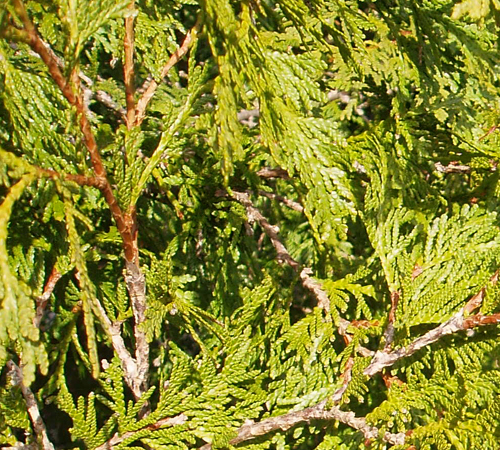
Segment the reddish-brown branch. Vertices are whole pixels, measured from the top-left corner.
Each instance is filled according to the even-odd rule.
[[[29,18],[24,5],[21,0],[13,0],[13,5],[23,24],[26,34],[26,39],[28,44],[42,59],[46,65],[53,80],[58,86],[70,104],[74,105],[76,101],[76,97],[71,88],[67,80],[63,75],[59,68],[57,61],[53,54],[47,48],[39,36],[33,24]]]
[[[108,179],[87,115],[86,107],[80,84],[80,77],[75,69],[71,75],[71,84],[61,71],[62,64],[47,45],[42,40],[30,19],[24,6],[22,0],[13,0],[14,7],[24,27],[23,37],[28,45],[39,55],[47,67],[52,78],[57,85],[68,102],[77,110],[78,120],[84,143],[89,153],[95,177],[85,177],[78,175],[70,175],[66,178],[81,184],[88,184],[98,187],[102,193],[112,214],[119,232],[122,238],[126,265],[126,272],[125,277],[130,295],[135,321],[134,332],[136,340],[136,362],[129,358],[129,365],[126,358],[122,359],[129,383],[137,399],[147,388],[147,376],[149,368],[149,348],[144,332],[140,329],[145,316],[146,302],[144,276],[140,269],[137,242],[137,230],[135,222],[135,212],[133,206],[125,215],[121,210]],[[113,339],[113,346],[119,355],[126,355],[125,349],[121,349],[119,340]],[[127,59],[129,82],[133,77],[133,69],[130,73],[131,59]],[[47,171],[48,176],[57,176],[56,172]],[[128,83],[129,87],[133,87],[133,83]]]
[[[84,175],[60,173],[50,169],[46,169],[37,167],[36,169],[41,175],[56,179],[60,179],[73,182],[81,186],[91,186],[96,188],[102,190],[105,186],[101,179],[94,177],[89,177]]]
[[[134,80],[135,76],[134,69],[134,18],[135,0],[131,0],[128,8],[129,12],[128,16],[124,19],[125,25],[124,50],[124,76],[125,92],[127,111],[126,120],[128,129],[130,129],[134,126],[135,120],[135,93]]]
[[[478,314],[468,317],[463,320],[463,328],[464,330],[480,326],[491,325],[500,323],[500,313],[488,315]]]
[[[331,400],[336,404],[340,403],[342,397],[346,391],[352,379],[352,369],[354,365],[354,356],[351,356],[347,362],[344,371],[340,376],[342,380],[342,386],[336,390],[334,394],[332,395]]]
[[[187,53],[191,44],[195,38],[201,26],[201,19],[199,18],[192,29],[188,32],[179,48],[175,51],[167,62],[163,67],[160,75],[160,79],[163,79],[174,65],[178,63]],[[152,79],[144,90],[142,97],[138,101],[135,113],[135,125],[137,126],[141,124],[145,117],[146,109],[160,83],[153,79]]]
[[[48,302],[57,283],[63,275],[54,266],[45,285],[43,292],[36,300],[37,307],[36,310],[36,315],[34,320],[35,326],[39,327],[48,304]]]
[[[69,82],[62,73],[55,57],[42,40],[30,19],[21,0],[13,0],[14,7],[20,18],[27,33],[27,44],[39,55],[46,65],[53,80],[57,84],[64,96],[70,104],[76,108],[80,127],[83,137],[83,141],[90,155],[92,166],[98,181],[102,186],[101,190],[116,223],[118,231],[122,237],[125,256],[128,261],[134,261],[135,257],[134,246],[130,230],[125,222],[123,215],[107,178],[107,176],[90,124],[86,115],[84,100],[79,87],[79,81],[78,77],[73,77],[73,82],[75,83],[74,90]]]

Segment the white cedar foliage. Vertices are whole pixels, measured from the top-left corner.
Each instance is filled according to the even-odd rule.
[[[498,1],[448,0],[376,2],[312,0],[42,1],[0,0],[0,367],[0,447],[13,448],[176,449],[212,448],[285,449],[423,449],[497,449],[500,444],[500,383],[498,331],[500,247],[498,166],[498,17]],[[132,74],[133,83],[125,84],[124,71]]]

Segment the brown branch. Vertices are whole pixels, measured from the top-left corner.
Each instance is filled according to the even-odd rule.
[[[124,48],[124,78],[127,113],[126,118],[127,128],[130,129],[134,126],[135,120],[135,101],[134,97],[135,93],[134,80],[135,76],[134,69],[134,22],[135,0],[131,0],[128,9],[128,16],[124,19],[125,25]]]
[[[22,371],[20,367],[15,364],[11,359],[6,364],[12,379],[12,382],[20,388],[27,406],[28,413],[30,418],[40,446],[42,450],[55,450],[54,447],[49,438],[45,424],[41,416],[36,399],[30,388],[24,384]]]
[[[310,268],[304,267],[292,257],[278,236],[279,228],[270,224],[258,209],[253,205],[248,194],[243,192],[232,191],[232,197],[240,203],[246,208],[249,222],[257,221],[271,241],[277,252],[277,258],[280,263],[286,262],[297,272],[298,272],[304,287],[313,293],[317,300],[318,306],[328,312],[330,308],[330,302],[327,294],[322,287],[321,283],[314,279],[311,275],[313,273]],[[339,333],[345,337],[347,334],[347,327],[352,323],[340,317],[338,320]],[[357,350],[364,356],[373,355],[371,351],[360,346]],[[220,191],[217,195],[224,196],[228,194],[224,191]]]
[[[471,172],[471,168],[470,166],[458,164],[457,162],[452,162],[446,166],[445,166],[440,162],[435,162],[435,167],[438,172],[445,173],[469,173]]]
[[[278,234],[279,232],[279,227],[271,225],[258,209],[254,206],[247,193],[243,192],[232,191],[231,196],[246,208],[248,219],[250,223],[257,221],[271,241],[277,252],[278,261],[281,263],[285,262],[295,270],[298,271],[301,267],[300,263],[293,259],[286,248],[281,241]]]
[[[335,420],[351,427],[361,432],[365,438],[370,440],[381,439],[394,445],[404,445],[406,437],[404,433],[395,434],[387,432],[381,433],[378,428],[369,425],[364,417],[356,417],[354,413],[340,410],[338,407],[334,407],[330,410],[325,410],[326,400],[313,406],[300,411],[290,413],[280,416],[268,418],[260,422],[246,424],[239,428],[237,432],[237,436],[228,443],[234,446],[246,441],[251,440],[277,430],[286,431],[295,426],[301,423],[309,423],[314,420],[324,420],[328,421]],[[211,444],[206,444],[198,450],[211,450]]]
[[[126,345],[122,334],[120,321],[112,322],[98,299],[94,297],[90,299],[94,313],[99,320],[99,324],[103,329],[105,333],[111,341],[113,348],[120,360],[124,371],[124,377],[125,381],[130,388],[135,398],[139,399],[144,391],[142,381],[139,377],[139,370],[137,362],[131,355]],[[81,277],[77,272],[77,278],[81,280]]]
[[[54,266],[44,287],[43,293],[36,300],[37,307],[36,308],[36,315],[34,321],[35,327],[40,327],[41,322],[48,304],[48,302],[57,283],[63,275]]]
[[[107,92],[98,89],[95,93],[95,98],[101,103],[105,106],[114,111],[121,117],[126,119],[127,111],[123,108],[119,106]]]
[[[391,366],[399,360],[405,357],[410,356],[419,350],[434,343],[443,337],[457,332],[481,326],[496,324],[500,323],[500,313],[485,315],[480,313],[466,317],[464,316],[480,306],[485,294],[485,287],[469,300],[467,304],[445,322],[416,339],[406,347],[402,347],[390,352],[384,350],[376,352],[369,366],[365,369],[364,374],[371,377],[385,368]],[[491,279],[494,284],[498,278],[498,271]]]
[[[337,404],[341,401],[342,397],[346,391],[352,379],[352,369],[354,365],[354,358],[352,355],[347,362],[344,371],[340,376],[343,381],[342,386],[336,390],[332,396],[330,400]]]
[[[479,143],[481,141],[494,132],[498,129],[499,125],[494,125],[483,135],[478,139]]]
[[[162,427],[180,425],[184,424],[188,418],[183,414],[179,414],[178,416],[166,418],[162,419],[155,423],[147,426],[139,430],[126,432],[121,435],[117,433],[109,440],[100,446],[95,448],[94,450],[110,450],[135,434],[145,430],[149,430],[154,431]]]
[[[278,227],[272,226],[256,207],[252,203],[248,194],[241,192],[233,191],[232,196],[246,208],[249,221],[257,221],[271,241],[278,254],[278,261],[287,263],[297,272],[298,272],[304,287],[312,292],[316,298],[320,308],[327,312],[330,310],[330,301],[320,282],[312,277],[312,269],[305,267],[302,269],[300,263],[293,259],[286,248],[281,241],[278,234],[279,230]],[[347,389],[351,379],[351,369],[348,364],[344,373],[344,384],[332,395],[332,399],[336,404],[341,400],[342,396]],[[343,336],[349,341],[351,338],[347,332],[347,329],[352,323],[340,317],[338,319],[338,328],[339,334]],[[374,352],[361,346],[357,346],[356,351],[365,357],[374,355]]]
[[[126,259],[131,261],[135,259],[135,254],[131,234],[125,222],[122,212],[114,195],[111,186],[108,181],[106,172],[89,122],[86,113],[85,104],[80,89],[78,77],[74,76],[73,79],[75,92],[69,82],[64,76],[61,71],[57,60],[52,51],[48,49],[36,30],[27,13],[22,0],[13,0],[14,7],[22,22],[26,33],[26,42],[41,58],[47,67],[52,78],[59,88],[64,96],[70,104],[76,108],[79,118],[79,124],[83,137],[83,141],[89,153],[93,169],[97,178],[102,185],[101,190],[116,223],[119,232],[122,238],[125,255]]]
[[[181,60],[187,53],[191,44],[196,38],[198,32],[201,26],[201,16],[199,16],[196,23],[190,31],[186,35],[180,47],[175,51],[167,62],[163,67],[160,75],[160,79],[165,78],[171,68]],[[144,92],[137,104],[135,112],[135,125],[138,126],[142,123],[145,117],[146,109],[160,83],[153,78],[149,82],[148,86],[142,88]]]
[[[305,212],[304,211],[304,207],[299,203],[282,196],[272,193],[264,191],[258,191],[258,194],[274,200],[276,200],[283,203],[290,208],[301,213]]]
[[[78,74],[73,71],[72,86],[61,72],[60,64],[51,49],[43,42],[28,15],[22,0],[13,0],[14,7],[24,27],[26,34],[25,38],[27,43],[41,58],[47,67],[52,78],[59,88],[66,99],[77,111],[80,129],[83,136],[83,141],[89,153],[95,175],[95,179],[72,175],[73,181],[79,182],[88,181],[99,187],[108,205],[122,239],[126,265],[126,280],[134,313],[135,323],[134,330],[136,341],[136,354],[137,362],[130,357],[123,342],[117,339],[116,333],[111,333],[113,347],[122,360],[128,383],[137,399],[147,388],[147,381],[149,350],[145,335],[141,328],[145,316],[146,302],[144,277],[139,266],[139,256],[137,242],[137,230],[133,206],[127,214],[123,214],[108,179],[91,126],[86,113],[86,108]],[[111,324],[107,324],[108,331],[115,329]]]
[[[89,177],[84,175],[60,173],[50,169],[46,169],[35,166],[37,172],[43,176],[49,177],[55,179],[62,179],[67,181],[71,181],[81,186],[90,186],[102,190],[105,188],[105,184],[102,179],[95,177]]]
[[[319,282],[310,275],[313,273],[311,269],[305,267],[300,271],[300,276],[303,286],[312,292],[316,298],[318,302],[318,306],[328,312],[330,311],[330,301],[320,282]]]
[[[135,344],[136,349],[135,354],[135,360],[137,364],[137,374],[133,382],[137,389],[144,393],[147,389],[148,384],[149,360],[149,346],[145,333],[142,329],[142,325],[146,318],[146,294],[145,279],[144,275],[138,266],[132,262],[126,261],[125,279],[131,300],[131,304],[135,322],[134,330]]]
[[[281,168],[270,168],[264,167],[257,172],[257,175],[263,178],[278,178],[289,179],[290,177],[287,171]]]
[[[90,87],[94,85],[92,79],[86,75],[82,70],[78,73],[79,78],[86,84],[80,86],[83,92],[83,96],[85,100],[85,109],[87,114],[90,114],[89,105],[93,96],[94,98],[105,106],[114,111],[122,118],[126,121],[126,116],[127,112],[126,109],[120,107],[112,98],[109,93],[102,90],[91,91]],[[64,61],[55,53],[47,42],[42,41],[48,51],[56,62],[60,69],[64,69]],[[38,53],[31,51],[30,53],[37,57],[41,57]],[[98,76],[98,80],[102,81],[102,78]]]
[[[257,221],[271,241],[272,244],[276,250],[278,262],[282,263],[284,262],[291,266],[295,271],[299,273],[300,278],[304,287],[312,292],[318,301],[318,306],[326,311],[329,311],[329,300],[328,296],[318,281],[311,277],[312,271],[310,268],[302,267],[300,263],[293,258],[281,241],[279,235],[279,228],[270,224],[258,209],[252,203],[248,194],[243,192],[232,191],[232,196],[246,208],[249,222]]]

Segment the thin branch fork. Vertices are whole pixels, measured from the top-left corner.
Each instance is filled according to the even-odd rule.
[[[179,62],[187,53],[191,44],[196,38],[198,32],[201,27],[201,17],[199,16],[196,23],[190,31],[186,35],[180,47],[173,53],[168,61],[163,67],[160,75],[160,79],[165,78],[171,68]],[[153,78],[149,82],[148,86],[143,88],[144,92],[142,96],[139,100],[135,112],[135,126],[141,125],[145,117],[147,107],[160,83]]]
[[[485,315],[481,313],[473,315],[467,315],[480,306],[485,295],[485,288],[483,288],[468,301],[466,305],[453,315],[450,319],[416,339],[409,345],[389,352],[385,349],[381,351],[377,351],[368,367],[365,369],[364,374],[371,377],[405,357],[410,356],[419,350],[436,342],[443,337],[460,331],[464,331],[472,328],[500,323],[500,313]],[[499,272],[497,271],[490,280],[493,283],[497,283]]]
[[[326,311],[330,310],[330,302],[326,293],[323,289],[320,283],[311,276],[312,270],[306,267],[302,268],[301,264],[294,259],[280,240],[278,227],[271,225],[258,209],[253,204],[248,194],[243,192],[232,191],[232,197],[242,204],[246,208],[248,217],[250,222],[257,221],[271,241],[277,252],[277,257],[279,262],[285,262],[298,272],[303,285],[314,294],[318,302],[318,306]]]
[[[153,431],[163,427],[179,425],[183,424],[188,420],[187,416],[183,414],[179,414],[179,415],[162,419],[155,423],[147,426],[141,430],[133,431],[126,432],[121,435],[117,433],[109,440],[100,446],[95,448],[95,450],[110,450],[121,443],[125,440],[133,436],[137,433],[144,430],[149,430]]]
[[[134,380],[131,386],[135,396],[140,396],[147,388],[147,376],[149,368],[149,348],[145,334],[140,327],[145,318],[146,301],[144,276],[139,268],[139,256],[137,244],[137,233],[134,211],[123,213],[118,203],[108,179],[86,112],[85,103],[81,91],[79,75],[74,71],[71,78],[72,84],[62,74],[59,63],[50,48],[45,45],[28,15],[22,0],[12,0],[16,11],[23,24],[26,42],[41,58],[47,67],[52,78],[70,104],[76,108],[84,143],[89,153],[96,181],[107,203],[122,238],[126,265],[126,274],[125,278],[130,296],[135,320],[134,332],[136,341],[136,349],[137,371],[133,370],[135,362],[130,364],[131,360],[122,360],[125,371],[132,370],[128,377],[130,382]],[[115,351],[120,355],[126,355],[121,347],[122,343],[114,337],[112,341]],[[83,181],[80,177],[74,181]]]
[[[237,432],[237,436],[228,443],[233,446],[277,430],[286,431],[295,426],[301,423],[309,423],[314,420],[322,420],[329,421],[336,420],[361,432],[366,439],[372,440],[380,438],[394,445],[404,445],[406,437],[404,433],[395,434],[387,432],[381,433],[379,429],[373,426],[369,425],[364,417],[356,417],[354,413],[343,411],[336,406],[329,410],[325,410],[326,401],[323,401],[313,406],[300,411],[290,413],[280,416],[268,418],[260,422],[246,424],[239,428]],[[206,444],[198,450],[211,450],[211,444]]]
[[[76,108],[79,118],[79,124],[83,137],[83,141],[88,150],[96,177],[102,185],[101,193],[102,192],[114,218],[119,232],[122,237],[125,254],[127,260],[134,260],[136,256],[134,250],[132,243],[132,237],[108,180],[92,130],[86,114],[84,101],[80,91],[79,78],[73,75],[72,79],[77,95],[73,90],[72,86],[62,73],[55,57],[42,40],[30,19],[24,6],[21,0],[13,0],[14,7],[20,18],[27,34],[26,39],[28,45],[39,55],[46,65],[53,80],[57,84],[64,96],[70,104]]]
[[[42,450],[55,450],[55,449],[48,436],[47,430],[39,409],[37,402],[33,393],[29,387],[25,385],[21,368],[11,360],[6,363],[6,364],[13,384],[19,386],[27,406],[28,413],[40,446]]]
[[[137,361],[133,358],[128,349],[122,336],[121,327],[122,322],[118,321],[112,322],[108,316],[104,308],[98,298],[95,297],[91,299],[92,309],[105,333],[111,341],[113,348],[121,362],[122,367],[124,371],[124,377],[125,381],[130,388],[135,398],[139,399],[144,391],[145,383],[145,379]],[[76,276],[80,283],[82,276],[77,272]]]
[[[279,230],[278,227],[271,225],[258,209],[254,206],[249,197],[248,193],[242,192],[232,191],[232,197],[246,207],[249,221],[257,220],[265,233],[270,239],[278,254],[278,261],[287,263],[297,272],[298,272],[304,287],[312,292],[317,299],[319,307],[328,312],[330,308],[330,301],[327,294],[322,287],[320,283],[311,276],[313,272],[310,268],[304,267],[302,269],[300,263],[293,259],[284,245],[281,241],[278,234]],[[352,323],[347,320],[339,316],[338,323],[338,328],[339,334],[349,339],[347,329]],[[364,356],[371,356],[375,353],[361,346],[356,350]],[[228,194],[220,192],[220,196]]]
[[[282,196],[270,192],[259,190],[258,194],[266,197],[270,199],[276,200],[284,204],[290,208],[298,212],[303,213],[304,211],[304,207],[299,203]]]

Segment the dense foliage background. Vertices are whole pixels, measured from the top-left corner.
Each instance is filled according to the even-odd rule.
[[[5,448],[268,449],[498,449],[500,437],[499,303],[500,231],[499,224],[499,46],[500,4],[495,0],[373,0],[177,0],[0,0],[0,444]]]

